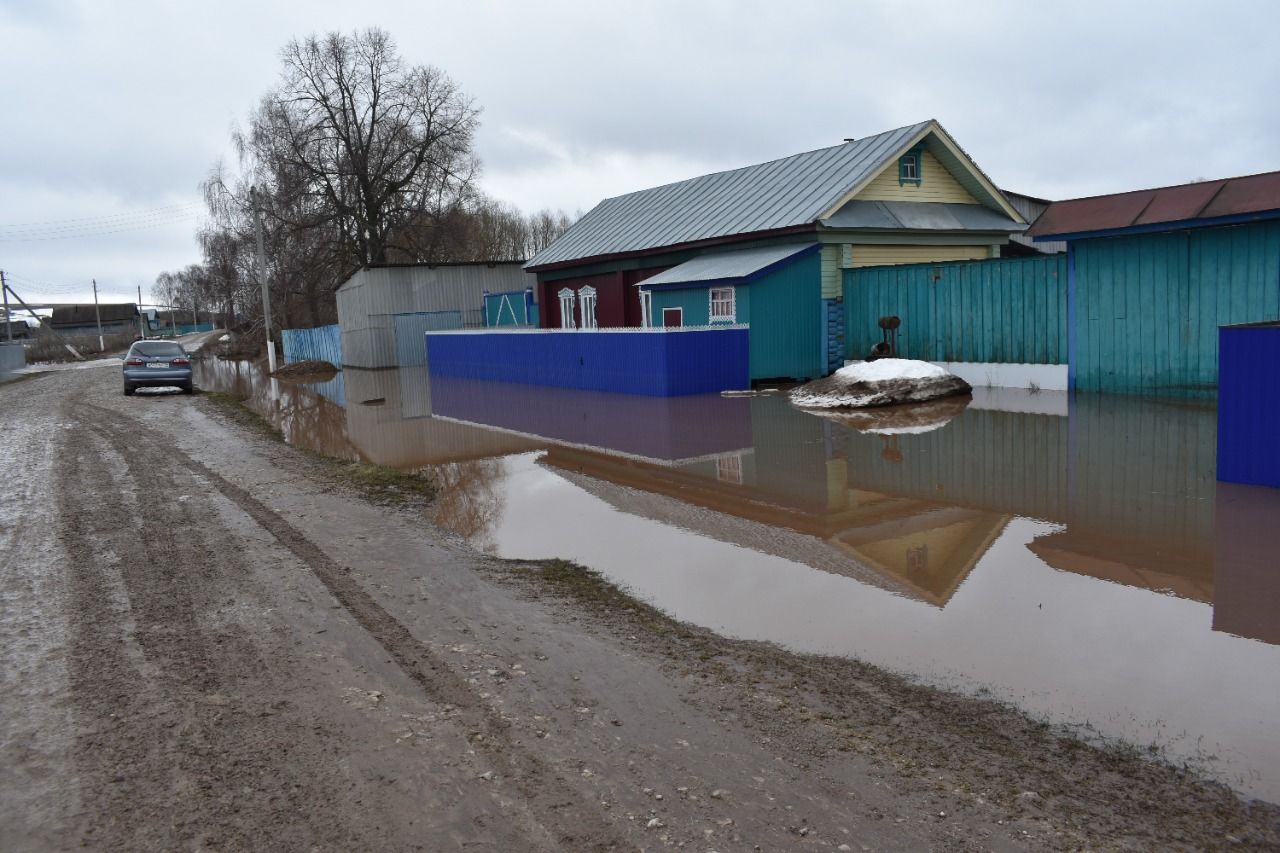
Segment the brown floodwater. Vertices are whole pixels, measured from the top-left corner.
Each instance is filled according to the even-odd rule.
[[[799,651],[856,657],[932,684],[994,696],[1089,738],[1120,740],[1186,763],[1253,796],[1280,799],[1280,563],[1275,553],[1280,491],[1215,482],[1215,408],[1169,401],[979,390],[972,399],[894,411],[824,418],[794,409],[782,396],[654,398],[427,378],[425,368],[373,371],[348,369],[327,383],[305,385],[266,380],[254,364],[206,360],[197,365],[202,388],[240,392],[292,442],[330,455],[432,473],[440,486],[435,522],[468,538],[478,549],[510,558],[564,557],[591,567],[674,616],[733,637],[771,641]]]

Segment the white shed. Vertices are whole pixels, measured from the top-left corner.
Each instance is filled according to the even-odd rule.
[[[344,365],[374,368],[419,365],[424,364],[424,332],[430,330],[484,326],[484,299],[487,294],[536,292],[536,277],[524,271],[522,260],[436,264],[382,265],[360,269],[338,288],[336,296]]]

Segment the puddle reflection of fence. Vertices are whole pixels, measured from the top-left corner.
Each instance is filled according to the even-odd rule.
[[[410,370],[350,370],[312,389],[283,385],[276,419],[290,441],[336,455],[409,469],[433,466],[444,483],[442,511],[450,525],[484,545],[501,510],[501,464],[463,465],[544,448],[542,463],[621,511],[892,590],[942,608],[952,599],[1012,517],[1027,517],[1055,524],[1028,545],[1028,556],[1062,571],[1213,604],[1215,629],[1280,644],[1280,608],[1268,520],[1280,517],[1276,490],[1215,483],[1215,411],[1202,406],[1119,398],[1077,398],[1068,416],[1038,413],[1033,400],[1011,402],[1012,412],[972,405],[933,432],[885,436],[867,433],[794,409],[783,397],[648,397],[427,377],[425,368]],[[220,380],[255,396],[255,408],[270,408],[258,369],[222,362]]]

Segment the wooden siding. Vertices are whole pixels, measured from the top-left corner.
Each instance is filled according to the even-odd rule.
[[[937,159],[931,152],[925,150],[921,159],[921,181],[919,185],[909,184],[899,185],[899,166],[896,158],[859,193],[854,197],[860,200],[879,201],[909,201],[978,204],[976,200]]]
[[[840,273],[842,257],[845,246],[841,244],[823,244],[821,251],[821,298],[826,299],[840,298],[842,282]]]
[[[785,378],[806,379],[824,376],[826,359],[822,347],[822,331],[823,319],[820,276],[820,253],[814,253],[751,283],[750,310],[752,319],[750,341],[750,375],[752,379]]]
[[[895,315],[902,319],[898,342],[901,356],[932,361],[1043,364],[1063,364],[1067,362],[1066,256],[1058,255],[958,263],[864,268],[844,271],[845,346],[848,357],[862,357],[882,337],[876,321],[882,316]]]
[[[710,309],[709,298],[710,288],[704,286],[695,288],[653,291],[653,309],[654,325],[661,325],[662,312],[664,308],[682,308],[684,326],[697,326],[710,325],[709,316]],[[751,289],[753,285],[735,286],[735,324],[746,324],[750,322]]]
[[[990,248],[985,245],[955,246],[941,245],[926,245],[865,244],[853,246],[853,268],[873,266],[985,259],[990,255]]]
[[[1073,243],[1075,294],[1073,386],[1082,391],[1183,396],[1211,396],[1216,392],[1218,365],[1218,327],[1222,325],[1280,319],[1280,223],[1271,222],[1202,230],[1085,240]]]

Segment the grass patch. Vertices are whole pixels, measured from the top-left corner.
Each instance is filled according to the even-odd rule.
[[[283,443],[283,436],[270,422],[246,406],[247,397],[242,395],[216,391],[210,391],[199,394],[203,399],[214,405],[225,415],[237,423]]]
[[[327,462],[334,465],[334,477],[359,492],[372,502],[384,505],[405,505],[429,502],[435,498],[437,491],[433,481],[424,476],[379,465],[360,462],[341,462],[325,458]]]

